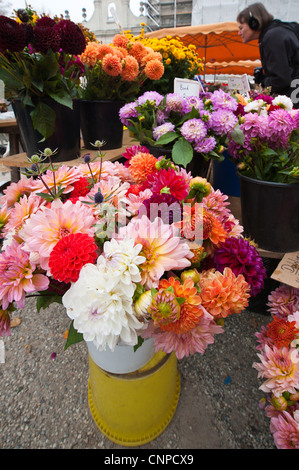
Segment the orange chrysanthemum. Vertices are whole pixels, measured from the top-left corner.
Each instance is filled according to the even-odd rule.
[[[132,177],[134,183],[140,184],[146,181],[148,176],[156,171],[156,167],[155,167],[157,159],[152,155],[148,153],[139,152],[133,156],[130,160],[129,170]]]
[[[139,66],[137,61],[135,57],[129,55],[124,59],[123,64],[123,68],[121,74],[122,79],[126,81],[133,81],[137,78],[139,71]]]
[[[186,299],[181,306],[179,318],[173,322],[165,324],[159,324],[160,329],[164,331],[171,331],[177,334],[181,334],[191,330],[198,324],[199,320],[203,315],[203,310],[201,307],[201,299],[192,279],[188,278],[182,283],[177,279],[171,277],[168,279],[162,279],[159,284],[159,289],[166,289],[170,287],[174,288],[174,293],[176,297],[182,298]]]
[[[105,55],[109,53],[113,53],[114,51],[113,47],[109,45],[105,44],[100,44],[93,42],[89,42],[86,47],[83,53],[80,55],[80,59],[83,64],[87,64],[89,66],[93,66],[100,60],[102,60]]]
[[[285,346],[288,347],[292,341],[296,338],[299,333],[299,331],[296,327],[296,321],[290,322],[283,319],[279,319],[278,317],[274,317],[273,321],[268,325],[267,330],[267,336],[272,339],[276,347],[280,348]]]
[[[201,273],[201,277],[198,285],[201,291],[199,294],[203,307],[212,315],[216,318],[224,318],[233,313],[239,313],[248,306],[248,300],[250,296],[250,287],[243,275],[235,275],[230,268],[226,267],[222,273],[213,269]]]
[[[129,44],[129,39],[124,35],[120,34],[116,34],[113,39],[113,45],[115,46],[127,48],[128,42]]]
[[[145,67],[144,71],[147,77],[152,80],[157,80],[161,78],[164,72],[164,67],[162,63],[157,59],[153,59],[148,62]]]
[[[108,52],[103,59],[102,66],[103,64],[103,70],[109,75],[114,77],[119,76],[122,70],[122,65],[120,59],[117,55],[109,53]]]
[[[152,50],[147,50],[147,54],[142,58],[142,65],[146,65],[146,63],[150,61],[155,59],[160,61],[162,64],[163,59],[162,54],[158,52],[156,52]]]
[[[207,238],[209,238],[214,245],[218,245],[223,242],[224,242],[228,235],[222,224],[219,219],[215,216],[211,214],[209,214],[209,219],[211,220],[212,224],[211,229],[209,233]],[[205,218],[204,220],[204,225],[205,223]]]
[[[114,48],[115,52],[121,53],[122,57],[123,58],[127,56],[128,56],[128,52],[126,48],[125,47],[115,46]]]

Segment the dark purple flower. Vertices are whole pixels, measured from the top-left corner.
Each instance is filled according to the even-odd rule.
[[[25,32],[20,24],[14,20],[5,16],[0,15],[0,51],[5,52],[7,50],[11,52],[17,52],[22,51],[26,44],[26,37]]]
[[[251,295],[256,296],[264,286],[264,280],[266,277],[266,270],[260,257],[255,247],[248,242],[250,241],[240,238],[235,238],[228,238],[219,246],[214,255],[214,261],[216,269],[223,273],[224,267],[229,267],[234,273],[236,275],[242,274],[247,282],[251,287]]]
[[[78,55],[82,54],[85,49],[86,45],[86,40],[84,35],[82,31],[79,26],[70,20],[62,20],[58,22],[58,26],[61,36],[61,47],[64,52],[70,54],[74,55]]]

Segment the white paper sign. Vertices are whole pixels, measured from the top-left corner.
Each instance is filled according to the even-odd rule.
[[[203,91],[201,83],[199,81],[187,79],[179,78],[175,78],[174,81],[174,93],[178,93],[179,94],[185,98],[189,96],[194,96],[198,97],[199,93]]]
[[[299,251],[291,253],[286,253],[280,262],[271,276],[274,279],[284,284],[286,284],[299,289]]]
[[[232,76],[228,78],[228,86],[229,90],[237,90],[241,93],[247,93],[250,91],[250,87],[248,78],[247,74],[244,74],[240,76]]]

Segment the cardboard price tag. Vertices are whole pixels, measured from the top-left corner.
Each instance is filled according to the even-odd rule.
[[[240,76],[233,76],[228,78],[228,86],[229,90],[236,90],[240,92],[241,93],[247,93],[250,91],[250,87],[248,78],[247,74],[244,74]]]
[[[179,94],[185,98],[190,96],[194,96],[198,97],[200,92],[204,91],[200,82],[195,80],[185,79],[179,78],[175,78],[174,81],[174,93],[178,93]]]
[[[291,253],[286,253],[271,276],[271,278],[276,280],[284,284],[286,284],[299,289],[299,251]]]

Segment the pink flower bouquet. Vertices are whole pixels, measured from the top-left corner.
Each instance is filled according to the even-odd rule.
[[[224,319],[232,314],[242,312],[248,305],[249,298],[263,288],[265,270],[255,248],[242,237],[242,228],[228,208],[227,196],[213,189],[205,179],[193,176],[163,157],[157,159],[144,148],[134,146],[126,151],[127,165],[104,161],[99,145],[98,157],[92,161],[88,154],[77,167],[61,166],[55,169],[51,163],[51,151],[46,148],[44,153],[50,160],[50,164],[44,165],[42,156],[33,156],[26,177],[8,187],[0,199],[0,222],[2,242],[0,257],[0,335],[10,334],[10,318],[15,308],[22,309],[28,296],[37,296],[37,309],[48,307],[50,302],[62,302],[71,321],[66,347],[76,340],[92,341],[99,350],[112,349],[120,341],[134,347],[148,337],[154,338],[155,349],[168,353],[175,351],[178,359],[196,352],[203,353],[208,345],[214,342],[214,336],[223,332]]]
[[[254,363],[253,367],[258,370],[258,377],[265,379],[260,389],[266,393],[269,404],[266,408],[267,415],[270,419],[270,429],[273,434],[275,445],[280,449],[299,449],[299,289],[282,284],[268,296],[268,306],[273,320],[256,335],[258,342],[257,350],[260,362]]]

